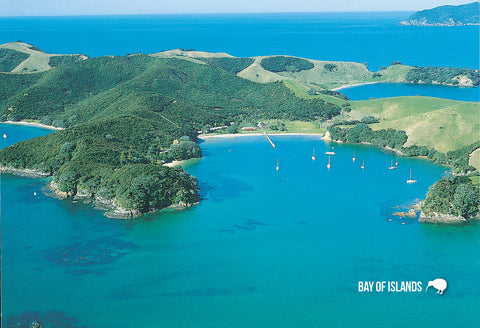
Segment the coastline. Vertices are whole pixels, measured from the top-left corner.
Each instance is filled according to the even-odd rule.
[[[24,126],[36,127],[51,130],[55,130],[57,131],[65,129],[63,128],[55,127],[48,125],[41,124],[39,123],[23,121],[15,122],[9,121],[5,121],[7,122],[0,122],[3,124],[19,125]]]
[[[370,82],[358,83],[354,84],[346,85],[332,89],[330,90],[333,91],[338,91],[340,90],[349,88],[359,86],[373,84],[383,83],[380,81],[376,82]]]
[[[264,133],[252,133],[244,134],[239,133],[235,134],[202,134],[196,137],[202,140],[206,140],[212,138],[233,138],[238,137],[259,136],[264,136]],[[324,137],[324,135],[319,133],[270,133],[267,135],[272,136],[319,136],[322,140]]]

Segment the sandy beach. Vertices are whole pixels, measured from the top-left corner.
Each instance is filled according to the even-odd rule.
[[[240,134],[211,134],[199,135],[198,138],[204,140],[211,138],[232,138],[239,137],[258,136],[262,136],[265,134],[263,133],[254,133],[242,134],[238,133]],[[323,139],[323,134],[307,133],[270,133],[269,136],[318,136]]]
[[[379,81],[380,82],[371,82],[359,83],[355,84],[347,85],[340,87],[332,89],[330,90],[333,91],[337,91],[348,88],[353,87],[364,85],[374,84],[383,83]]]
[[[23,121],[17,122],[6,121],[1,123],[15,125],[21,125],[26,126],[37,127],[52,130],[63,130],[64,128],[55,127],[48,125],[44,125],[39,123],[31,122],[27,122]]]

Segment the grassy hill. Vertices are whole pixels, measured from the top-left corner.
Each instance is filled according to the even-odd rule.
[[[81,55],[69,55],[49,54],[29,44],[21,42],[13,42],[0,45],[0,72],[25,73],[30,73],[46,71],[59,64],[68,61],[75,61],[87,59],[87,56]],[[7,56],[2,56],[2,54],[11,53]]]
[[[85,195],[106,202],[127,213],[136,214],[176,204],[190,205],[198,200],[198,187],[195,180],[180,169],[169,168],[161,164],[169,161],[202,156],[196,143],[197,131],[209,131],[215,127],[224,127],[223,131],[236,132],[242,126],[263,122],[266,127],[277,131],[322,133],[329,125],[344,122],[363,122],[358,132],[365,132],[382,144],[385,138],[395,138],[395,146],[413,146],[412,154],[435,153],[423,147],[429,147],[444,153],[454,151],[451,155],[435,155],[447,159],[448,164],[456,160],[463,169],[468,166],[468,155],[474,151],[469,161],[478,168],[478,132],[480,128],[477,103],[422,97],[405,97],[352,101],[329,89],[337,86],[375,81],[401,82],[413,68],[396,63],[376,73],[368,71],[364,64],[300,59],[287,56],[266,56],[250,58],[238,58],[227,55],[178,49],[149,55],[108,56],[89,59],[80,55],[50,55],[24,43],[1,45],[0,65],[10,71],[0,74],[0,117],[3,121],[34,120],[66,129],[47,136],[26,141],[0,150],[0,165],[5,168],[30,169],[53,175],[53,189],[68,195]],[[348,140],[358,140],[353,133]],[[261,65],[266,58],[269,65]]]
[[[429,146],[443,152],[454,150],[468,145],[480,139],[478,131],[480,131],[480,119],[478,114],[479,104],[472,102],[465,102],[436,98],[416,96],[412,97],[400,97],[368,100],[351,102],[351,105],[357,117],[361,116],[374,115],[380,119],[380,123],[370,125],[375,129],[393,128],[406,131],[408,137],[407,146],[415,144]]]

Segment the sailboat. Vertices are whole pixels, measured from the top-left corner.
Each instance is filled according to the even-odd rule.
[[[393,161],[392,159],[391,164],[389,168],[389,170],[393,170],[397,168],[398,167],[393,165]]]
[[[313,151],[312,160],[316,161],[314,160],[316,160],[315,153],[315,148],[313,148]]]
[[[331,167],[330,158],[330,154],[329,156],[329,160],[328,161],[327,168],[330,169]]]
[[[412,171],[410,168],[410,176],[408,180],[405,181],[409,184],[416,183],[417,183],[417,180],[412,179]]]
[[[279,171],[279,160],[277,157],[277,160],[276,171]]]
[[[356,161],[355,152],[353,152],[353,154],[352,161],[355,162]]]
[[[395,164],[395,166],[398,166],[399,162],[398,164],[398,159],[397,157]]]
[[[364,161],[362,161],[362,165],[360,166],[362,170],[365,169]]]

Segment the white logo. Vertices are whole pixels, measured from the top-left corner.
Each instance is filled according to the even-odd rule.
[[[433,287],[437,289],[437,294],[443,294],[443,293],[447,287],[447,283],[446,280],[439,278],[436,279],[428,282],[428,286],[427,285],[426,292],[428,289],[428,287],[433,286]]]

